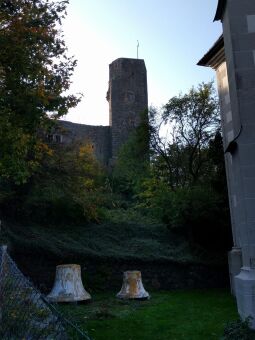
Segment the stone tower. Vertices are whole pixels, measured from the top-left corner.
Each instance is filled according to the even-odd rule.
[[[107,95],[107,99],[109,102],[109,116],[112,140],[111,143],[112,159],[116,158],[121,146],[127,141],[131,131],[139,125],[142,113],[148,109],[147,80],[147,74],[144,60],[139,59],[119,58],[111,63],[109,66],[109,89]]]

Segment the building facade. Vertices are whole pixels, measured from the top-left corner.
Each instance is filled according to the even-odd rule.
[[[229,266],[232,290],[237,299],[238,312],[243,319],[252,316],[252,327],[255,328],[255,0],[219,0],[215,20],[222,20],[223,34],[205,56],[197,63],[202,66],[209,66],[216,69],[221,110],[224,145],[229,197],[232,225],[233,240],[234,246],[229,255]]]

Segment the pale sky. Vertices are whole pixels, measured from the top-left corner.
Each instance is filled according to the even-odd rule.
[[[119,57],[136,58],[136,52],[137,40],[139,40],[139,58],[144,59],[147,70],[149,105],[161,107],[173,96],[186,91],[192,86],[204,81],[210,81],[216,77],[213,70],[195,65],[198,61],[208,50],[218,38],[222,32],[221,23],[212,23],[218,0],[71,0],[67,10],[68,14],[63,26],[66,44],[70,55],[74,55],[78,62],[73,78],[72,93],[82,92],[84,96],[81,103],[64,118],[74,122],[95,125],[108,125],[108,103],[105,98],[108,86],[109,70],[109,64]]]

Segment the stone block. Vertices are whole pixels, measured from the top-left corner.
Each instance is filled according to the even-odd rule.
[[[137,59],[119,58],[109,65],[110,75],[108,96],[110,99],[109,103],[110,107],[110,119],[112,130],[112,156],[116,157],[121,146],[127,141],[131,131],[132,131],[140,124],[141,118],[141,114],[148,108],[147,87],[147,83],[146,68],[143,60]]]
[[[255,31],[255,11],[254,8],[252,14],[250,14],[246,16],[247,20],[247,25],[248,33],[254,33]]]
[[[235,62],[236,67],[237,71],[239,69],[255,68],[254,59],[253,51],[249,50],[250,51],[238,51],[234,52]]]
[[[254,144],[241,144],[240,140],[239,142],[238,140],[238,148],[237,150],[238,154],[238,158],[240,162],[240,164],[236,166],[250,166],[254,167],[255,163]],[[237,157],[237,155],[234,156]],[[247,137],[246,138],[247,140]]]
[[[249,0],[227,0],[229,1],[228,6],[228,11],[231,18],[240,15],[251,14],[255,14],[255,5],[253,1]]]
[[[248,33],[248,31],[246,13],[245,11],[237,12],[236,11],[233,13],[229,13],[231,16],[230,26],[232,35],[233,34],[244,34]]]
[[[228,254],[229,271],[230,277],[230,281],[231,291],[234,296],[236,295],[235,280],[235,276],[239,274],[241,270],[242,264],[242,255],[241,248],[233,247],[231,251]]]
[[[255,199],[255,175],[254,173],[254,177],[244,178],[243,177],[244,191],[244,197],[248,199]],[[255,207],[254,205],[254,209],[255,211]]]
[[[229,142],[233,141],[234,137],[234,132],[232,126],[230,130],[228,129],[226,129],[227,136],[226,136],[227,138],[226,139],[227,143],[231,143]]]
[[[224,97],[224,104],[225,106],[229,105],[230,107],[229,103],[230,105],[230,96],[229,92],[227,92]]]
[[[243,126],[248,126],[248,124],[253,124],[254,127],[255,123],[254,125],[255,120],[255,102],[251,102],[243,100],[240,100],[240,119],[242,123]],[[250,136],[249,139],[250,141]]]
[[[233,51],[238,51],[251,50],[251,51],[255,49],[255,31],[254,33],[244,34],[234,35],[236,36],[232,37]]]
[[[228,112],[227,111],[225,115],[226,119],[226,123],[228,123],[232,122],[232,113],[230,109]]]
[[[244,166],[241,166],[241,171],[245,179],[246,178],[253,178],[255,173],[255,164],[254,166],[248,165]]]
[[[253,318],[252,321],[252,328],[255,328],[255,270],[253,270],[248,267],[247,268],[243,267],[240,272],[235,278],[236,295],[237,301],[238,311],[240,315],[243,320],[249,316]]]
[[[238,91],[238,95],[240,100],[240,103],[241,105],[245,103],[250,103],[254,104],[255,102],[255,88],[251,88],[247,89],[241,89]],[[240,107],[240,108],[242,112],[242,107]]]
[[[243,127],[242,131],[239,137],[240,144],[248,144],[247,147],[254,147],[255,141],[255,135],[254,131],[255,127],[255,115],[254,113],[254,118],[252,119],[246,124],[245,123],[242,125]],[[241,118],[242,120],[242,115]],[[250,145],[251,144],[253,145]]]
[[[243,267],[249,267],[250,265],[250,245],[248,244],[244,244],[246,245],[242,245],[243,261]],[[248,239],[249,235],[247,231],[246,230],[247,236]]]
[[[254,241],[251,245],[250,243],[250,252],[249,250],[250,258],[250,263],[251,269],[255,269],[255,243]],[[251,231],[252,235],[253,238],[254,236],[254,232],[255,226],[253,223],[253,227]],[[250,236],[250,231],[249,234]]]
[[[255,220],[255,198],[249,198],[245,197],[244,200],[246,216],[247,219],[251,220]],[[246,195],[246,191],[244,194]],[[252,190],[253,191],[254,187]]]
[[[247,221],[247,230],[248,238],[250,243],[249,244],[249,248],[247,249],[248,253],[251,258],[255,259],[255,221]],[[253,261],[253,268],[255,265],[255,261]]]
[[[236,75],[237,89],[244,90],[246,90],[255,89],[255,67],[252,67],[252,68],[240,70],[241,69],[237,70]],[[255,37],[254,38],[255,40]]]
[[[235,185],[236,199],[234,203],[236,202],[236,205],[233,204],[234,214],[236,223],[239,225],[243,224],[245,222],[246,216],[244,208],[244,202],[243,198],[240,193],[240,191],[243,192],[240,189],[240,183],[237,183],[237,185]]]

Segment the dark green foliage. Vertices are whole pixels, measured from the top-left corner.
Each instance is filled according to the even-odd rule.
[[[208,249],[215,247],[220,250],[231,248],[231,234],[229,218],[229,212],[224,197],[215,191],[212,187],[198,186],[187,188],[180,188],[173,191],[163,183],[157,181],[153,183],[150,183],[151,187],[141,194],[140,198],[141,202],[139,206],[144,212],[149,214],[165,223],[169,229],[182,234],[192,243],[197,243]],[[217,240],[216,243],[211,240]]]
[[[250,326],[251,318],[248,318],[243,321],[239,319],[239,320],[234,321],[227,324],[224,330],[224,334],[221,340],[254,340],[255,338],[255,331],[250,329]]]
[[[214,189],[215,190],[227,199],[227,184],[224,159],[223,145],[223,141],[222,136],[220,130],[218,130],[213,138],[209,141],[208,156],[210,163],[209,171],[208,175],[210,183]],[[226,201],[226,208],[227,206],[228,205]]]
[[[149,134],[148,113],[149,112],[145,111],[140,114],[140,125],[131,133],[129,138],[127,142],[122,146],[118,156],[118,158],[114,167],[112,177],[113,189],[123,194],[128,198],[130,198],[135,194],[139,192],[142,180],[148,175],[149,171]]]
[[[216,249],[223,250],[231,247],[230,229],[228,211],[225,207],[225,203],[222,199],[221,196],[210,187],[197,186],[189,189],[181,189],[175,192],[174,198],[170,205],[172,209],[169,211],[169,222],[168,224],[170,228],[176,228],[180,231],[182,231],[189,236],[190,241],[201,244],[207,249],[213,248]]]
[[[219,130],[220,126],[218,104],[218,100],[215,96],[213,85],[212,83],[205,84],[203,83],[196,88],[192,88],[187,94],[181,94],[177,97],[172,97],[165,106],[161,115],[155,109],[151,110],[150,115],[152,124],[151,133],[151,146],[154,153],[153,158],[154,171],[156,175],[174,190],[178,187],[186,187],[196,185],[207,178],[211,165],[211,160],[208,154],[208,149],[211,141]],[[160,136],[160,129],[163,124],[167,125],[171,132],[166,141]]]
[[[92,149],[90,145],[71,144],[66,146],[62,145],[53,147],[48,149],[48,153],[43,158],[41,171],[37,171],[26,185],[18,188],[19,195],[14,197],[6,198],[2,203],[5,214],[20,221],[40,223],[43,225],[50,223],[56,225],[80,223],[87,221],[98,221],[100,214],[100,210],[107,202],[107,198],[105,194],[105,177],[102,169],[94,157]]]
[[[218,100],[215,95],[212,83],[198,85],[197,89],[193,88],[186,94],[171,98],[164,108],[162,115],[162,121],[168,125],[172,132],[166,141],[159,135],[161,124],[159,120],[159,112],[153,109],[150,116],[152,124],[151,145],[153,152],[151,174],[143,183],[143,187],[138,196],[140,198],[139,207],[143,209],[144,213],[148,213],[162,221],[172,230],[184,234],[191,243],[198,243],[207,249],[216,246],[220,250],[228,250],[231,246],[231,233],[223,148],[219,124]]]
[[[147,218],[135,212],[131,216],[130,209],[122,211],[112,212],[115,216],[108,217],[108,221],[99,224],[95,224],[84,222],[79,225],[67,220],[67,222],[60,225],[53,224],[48,219],[48,224],[25,222],[18,224],[11,221],[5,222],[2,227],[1,235],[5,238],[11,249],[23,249],[29,253],[38,252],[44,254],[47,249],[47,256],[52,256],[59,259],[75,258],[79,262],[88,258],[100,259],[107,262],[108,260],[119,261],[133,260],[136,261],[168,261],[181,264],[225,265],[225,260],[220,253],[211,252],[207,252],[203,249],[193,246],[191,247],[184,235],[177,235],[168,230],[164,225],[154,222]]]
[[[212,83],[201,83],[197,88],[193,88],[186,94],[171,98],[168,103],[164,106],[164,110],[162,114],[162,119],[165,124],[171,124],[172,131],[171,139],[165,149],[165,164],[169,169],[169,174],[173,177],[170,182],[172,187],[191,185],[197,184],[205,175],[207,171],[207,167],[210,160],[207,154],[207,149],[211,140],[220,126],[218,102]],[[166,160],[169,157],[168,163]]]

